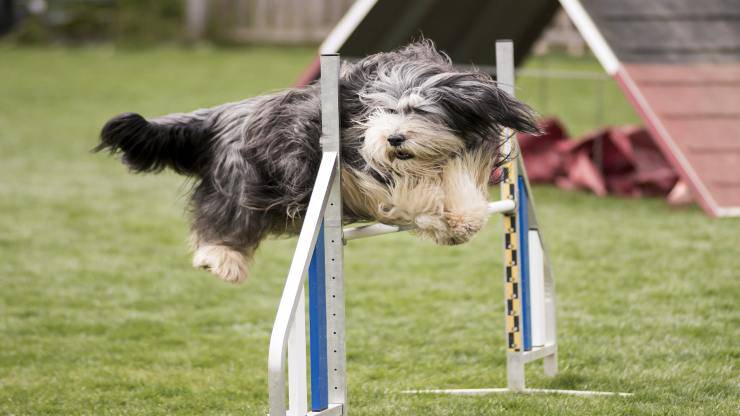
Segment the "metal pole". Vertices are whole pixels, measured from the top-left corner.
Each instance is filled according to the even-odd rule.
[[[284,415],[286,410],[285,401],[285,377],[286,365],[285,360],[288,344],[288,334],[300,302],[300,298],[304,293],[305,276],[309,267],[310,261],[321,225],[321,217],[328,203],[328,196],[335,177],[337,156],[336,152],[324,152],[312,193],[285,284],[278,308],[270,340],[268,355],[268,372],[269,406],[271,415]]]
[[[304,416],[308,410],[307,403],[306,358],[306,333],[305,290],[301,287],[297,306],[293,320],[289,330],[288,343],[288,384],[289,410],[288,414],[291,416]]]
[[[359,226],[344,229],[344,240],[349,241],[357,239],[392,233],[407,231],[417,227],[411,225],[405,226],[401,226],[378,223],[374,223],[374,224]],[[512,212],[515,208],[515,204],[513,200],[504,200],[498,201],[489,202],[488,207],[488,214],[490,215],[498,213],[507,213]]]
[[[507,353],[507,370],[508,388],[515,391],[520,391],[525,388],[524,377],[524,362],[521,357],[522,346],[522,323],[521,284],[519,262],[520,255],[519,251],[518,222],[516,211],[504,216],[504,242],[505,310]],[[505,141],[502,148],[507,161],[502,167],[501,198],[514,200],[518,205],[517,191],[517,165],[511,158],[515,156],[516,148],[512,131],[505,129],[503,133]],[[498,86],[510,95],[514,95],[514,59],[513,42],[509,40],[498,40],[496,44],[496,70]]]
[[[321,59],[321,81],[322,131],[321,144],[323,151],[333,151],[340,155],[337,159],[336,176],[330,191],[328,202],[324,216],[324,231],[326,286],[327,350],[329,404],[342,404],[342,414],[347,415],[346,361],[345,344],[345,311],[343,269],[343,244],[341,182],[341,166],[339,83],[340,59],[339,54],[322,54]]]

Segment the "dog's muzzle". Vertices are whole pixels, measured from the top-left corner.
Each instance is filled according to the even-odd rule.
[[[401,134],[393,134],[395,135],[390,135],[387,139],[388,142],[391,146],[396,147],[401,146],[406,140],[405,136]]]
[[[393,155],[396,159],[403,160],[408,160],[414,158],[413,154],[407,152],[403,150],[398,150],[393,153]]]
[[[387,141],[391,147],[389,154],[391,160],[397,159],[402,160],[407,160],[413,158],[413,154],[412,154],[407,151],[402,149],[401,147],[406,141],[406,137],[402,134],[394,134],[387,137]]]

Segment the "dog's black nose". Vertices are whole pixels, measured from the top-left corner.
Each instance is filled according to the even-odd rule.
[[[393,134],[395,135],[390,135],[387,139],[390,145],[396,147],[401,145],[406,139],[403,134]]]

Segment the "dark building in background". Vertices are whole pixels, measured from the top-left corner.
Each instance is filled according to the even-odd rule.
[[[14,0],[0,0],[0,35],[8,33],[13,26],[15,22],[15,9]]]

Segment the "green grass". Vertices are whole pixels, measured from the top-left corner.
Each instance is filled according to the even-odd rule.
[[[312,56],[307,49],[183,50],[169,48],[127,53],[110,49],[5,49],[0,49],[0,399],[0,414],[39,415],[265,414],[267,406],[266,357],[270,329],[295,240],[269,240],[260,251],[252,281],[233,287],[189,266],[185,204],[186,183],[176,175],[132,176],[112,158],[88,153],[104,120],[120,111],[135,110],[151,115],[215,104],[289,85]],[[501,224],[495,220],[468,245],[443,248],[400,234],[351,243],[346,249],[348,358],[352,415],[610,414],[734,414],[740,406],[738,368],[740,329],[739,220],[710,220],[697,208],[674,210],[658,199],[611,199],[537,186],[534,191],[557,279],[561,373],[553,379],[544,378],[537,363],[527,369],[531,387],[628,391],[636,394],[629,398],[504,395],[470,398],[404,396],[400,389],[504,386],[505,382],[501,268]],[[576,115],[591,99],[559,80],[550,101],[575,121],[577,132],[593,128],[588,115]],[[571,68],[597,69],[594,61],[559,59]],[[614,95],[612,113],[633,117],[625,102]],[[520,83],[521,97],[537,95],[525,81]]]

